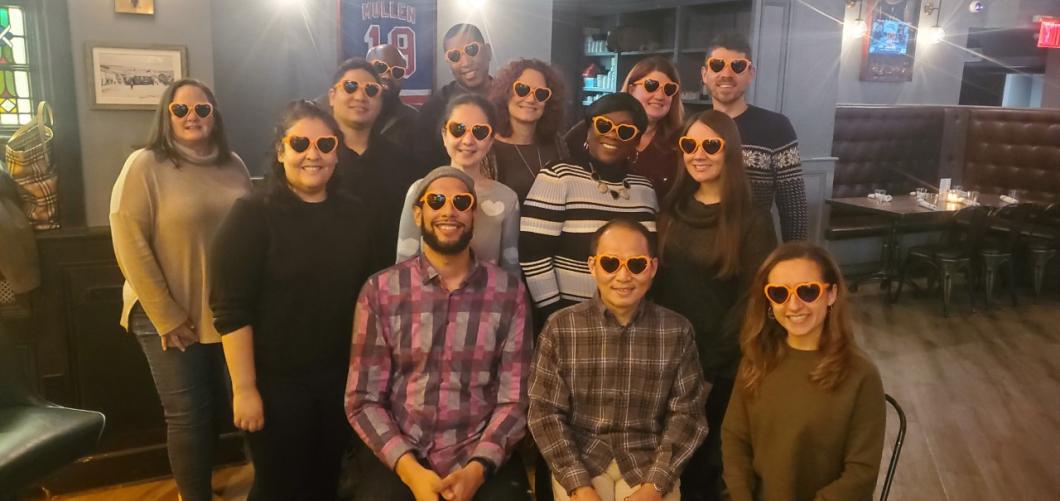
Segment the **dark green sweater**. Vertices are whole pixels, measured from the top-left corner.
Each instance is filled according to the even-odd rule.
[[[776,236],[770,213],[757,208],[747,215],[741,240],[740,271],[736,276],[725,279],[717,278],[717,268],[710,263],[708,251],[714,244],[720,206],[716,204],[706,205],[691,199],[674,213],[666,215],[661,221],[660,231],[667,231],[660,258],[660,269],[655,280],[653,289],[657,303],[686,317],[693,324],[700,359],[706,380],[713,382],[718,378],[733,379],[740,357],[738,338],[749,283],[757,269],[776,245]]]
[[[756,396],[748,397],[738,379],[730,401],[722,428],[722,450],[725,482],[730,492],[732,501],[871,501],[879,469],[885,428],[885,399],[880,375],[874,364],[860,353],[855,355],[851,371],[835,390],[827,391],[809,380],[809,375],[820,359],[820,352],[788,349],[780,363],[763,380]]]

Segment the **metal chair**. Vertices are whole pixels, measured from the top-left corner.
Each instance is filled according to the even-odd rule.
[[[1030,229],[1026,234],[1028,251],[1031,263],[1035,300],[1040,299],[1042,284],[1048,262],[1054,258],[1060,249],[1060,203],[1054,203],[1048,207],[1034,219]]]
[[[978,253],[983,266],[985,307],[989,308],[993,302],[993,292],[995,280],[999,271],[1004,267],[1009,294],[1013,306],[1017,305],[1015,274],[1015,254],[1029,228],[1028,223],[1036,218],[1044,208],[1033,203],[1018,203],[1000,207],[990,213],[990,226],[996,237],[986,238]]]
[[[886,501],[889,495],[898,462],[905,437],[907,426],[906,416],[902,408],[894,398],[888,394],[885,394],[885,399],[895,410],[899,420],[899,428],[895,442],[892,450],[890,462],[885,476],[885,480],[881,490],[880,501]]]

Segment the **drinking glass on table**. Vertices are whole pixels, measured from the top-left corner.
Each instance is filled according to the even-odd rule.
[[[923,187],[917,187],[915,190],[915,195],[917,200],[924,200],[927,193],[927,189]]]
[[[977,191],[971,190],[966,193],[965,201],[967,205],[978,205],[978,200],[979,192]]]
[[[874,197],[877,203],[880,204],[884,203],[887,192],[885,189],[874,189]]]

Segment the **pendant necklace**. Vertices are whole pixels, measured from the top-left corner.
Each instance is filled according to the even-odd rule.
[[[621,183],[623,185],[617,189],[613,189],[603,181],[601,177],[597,172],[591,160],[589,162],[590,174],[591,178],[597,182],[597,191],[602,194],[609,192],[613,200],[618,200],[620,196],[624,200],[630,200],[630,185],[627,179],[624,177]]]
[[[536,177],[536,173],[530,166],[528,162],[522,153],[520,149],[518,144],[512,144],[523,163],[530,175],[532,179]],[[540,146],[534,145],[537,154],[538,166],[538,170],[543,167],[543,163],[541,155]]]

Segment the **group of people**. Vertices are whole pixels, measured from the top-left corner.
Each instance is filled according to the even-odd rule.
[[[806,243],[806,205],[795,133],[785,116],[749,105],[743,95],[755,76],[750,47],[740,35],[718,37],[700,70],[714,107],[685,119],[678,73],[671,60],[653,56],[634,65],[620,92],[598,99],[574,126],[567,129],[563,77],[547,62],[522,58],[489,75],[492,48],[474,25],[458,24],[444,35],[444,56],[455,78],[417,111],[398,99],[406,65],[398,49],[384,45],[340,64],[324,97],[288,103],[275,129],[264,185],[252,188],[246,166],[227,143],[221,109],[209,86],[189,78],[172,83],[162,97],[147,146],[130,154],[113,188],[110,218],[116,256],[126,279],[122,325],[136,335],[149,363],[165,413],[169,461],[183,500],[210,500],[214,446],[225,415],[244,432],[255,473],[250,500],[335,499],[346,456],[369,450],[374,457],[355,463],[354,500],[530,500],[527,459],[535,465],[536,499],[604,500],[719,499],[723,492],[735,500],[869,499],[876,481],[884,433],[884,398],[879,373],[854,342],[846,289],[837,265],[823,249]],[[775,203],[785,244],[778,246],[771,208]]]

